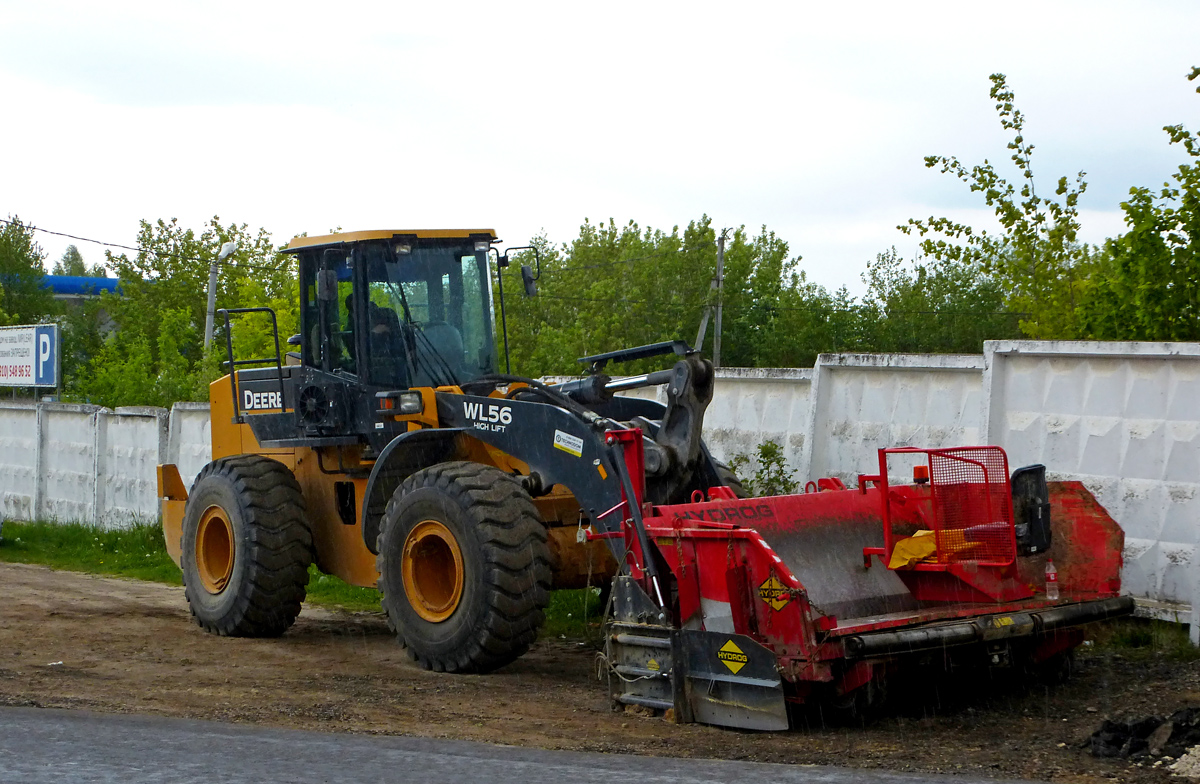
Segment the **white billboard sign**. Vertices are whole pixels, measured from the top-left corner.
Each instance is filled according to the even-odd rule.
[[[22,326],[0,327],[0,386],[15,387],[58,387],[60,378],[60,354],[59,329],[57,324],[43,324]]]

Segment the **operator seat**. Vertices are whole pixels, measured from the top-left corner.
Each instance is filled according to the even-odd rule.
[[[371,303],[371,330],[369,334],[369,345],[372,361],[372,375],[377,383],[401,384],[404,380],[406,362],[402,342],[403,338],[400,322],[394,310]]]

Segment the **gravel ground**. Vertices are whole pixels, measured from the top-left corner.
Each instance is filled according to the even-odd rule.
[[[219,638],[203,633],[190,619],[181,588],[0,563],[0,704],[225,720],[273,727],[473,740],[538,748],[844,766],[901,771],[954,772],[980,777],[1043,779],[1056,782],[1167,781],[1170,774],[1163,768],[1138,767],[1123,760],[1093,758],[1083,747],[1103,718],[1166,713],[1200,703],[1200,663],[1085,652],[1074,680],[1058,689],[982,679],[940,685],[921,700],[906,700],[866,727],[827,727],[819,713],[799,716],[798,728],[786,733],[738,732],[696,725],[674,725],[659,719],[612,711],[590,647],[571,640],[543,640],[517,662],[489,676],[431,674],[410,664],[388,633],[383,616],[372,613],[343,614],[306,606],[294,628],[281,638],[270,640]]]

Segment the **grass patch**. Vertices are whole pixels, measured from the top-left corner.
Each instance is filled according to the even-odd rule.
[[[1200,650],[1191,644],[1187,625],[1157,620],[1129,617],[1092,626],[1088,636],[1095,640],[1095,649],[1099,651],[1119,654],[1133,660],[1156,658],[1164,658],[1177,661],[1200,661]]]
[[[144,524],[117,530],[103,530],[80,524],[24,523],[5,520],[0,529],[0,562],[40,564],[53,568],[102,575],[124,577],[175,585],[182,585],[182,573],[166,552],[160,525]],[[552,590],[542,635],[546,637],[578,639],[599,638],[598,622],[602,609],[597,592],[593,590]],[[379,593],[375,589],[353,586],[332,575],[321,573],[314,564],[311,568],[306,600],[315,605],[355,612],[364,611],[381,612]]]
[[[542,631],[542,637],[577,639],[599,639],[601,635],[600,624],[602,609],[598,589],[594,589],[565,590],[551,591],[550,600],[545,612],[546,618]]]
[[[319,605],[354,612],[368,611],[373,612],[382,612],[379,592],[374,588],[353,586],[332,575],[320,572],[314,564],[310,568],[310,575],[306,601]]]
[[[161,529],[158,525],[136,525],[128,529],[104,530],[80,524],[27,523],[4,521],[0,533],[0,561],[38,564],[60,569],[96,574],[119,576],[177,585],[183,584],[180,571],[166,552]]]

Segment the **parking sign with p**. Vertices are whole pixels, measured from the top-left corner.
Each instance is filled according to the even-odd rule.
[[[57,324],[43,324],[8,327],[0,327],[0,386],[15,387],[58,387],[60,380],[60,338]]]

